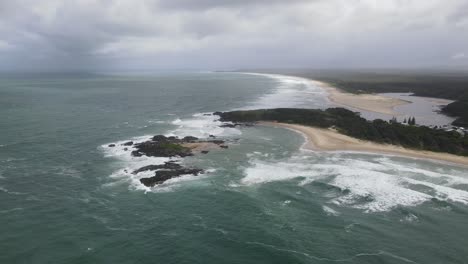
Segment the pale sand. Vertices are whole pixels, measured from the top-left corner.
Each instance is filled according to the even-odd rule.
[[[396,116],[402,115],[395,112],[394,107],[401,105],[412,103],[411,102],[399,99],[387,97],[379,95],[371,94],[355,94],[344,92],[326,83],[318,81],[311,80],[312,83],[318,86],[328,92],[328,97],[330,101],[337,105],[348,107],[361,110],[374,112]]]
[[[413,150],[393,145],[381,144],[361,140],[344,135],[330,129],[324,129],[300,125],[271,122],[260,122],[260,124],[271,126],[286,128],[301,133],[308,141],[304,144],[304,148],[312,150],[329,151],[348,151],[357,152],[378,153],[421,159],[426,159],[436,161],[441,161],[461,165],[468,166],[468,157],[458,156],[453,154],[424,151]]]

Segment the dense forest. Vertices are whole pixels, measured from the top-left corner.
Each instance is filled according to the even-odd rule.
[[[336,87],[351,93],[381,93],[392,92],[405,93],[410,92],[417,96],[421,96],[439,98],[454,100],[454,102],[441,109],[442,112],[451,116],[458,117],[452,124],[457,126],[468,127],[468,71],[462,71],[458,72],[450,71],[438,71],[382,70],[378,71],[364,70],[357,71],[345,70],[259,70],[257,71],[292,75],[307,78],[313,79],[329,83]]]
[[[361,117],[358,113],[342,108],[330,108],[326,110],[283,108],[269,109],[225,112],[223,113],[217,113],[220,117],[221,121],[242,122],[273,121],[326,128],[334,127],[338,132],[346,135],[360,139],[389,144],[399,145],[408,148],[450,153],[458,155],[468,156],[468,136],[463,136],[456,132],[448,132],[423,126],[414,126],[397,123],[393,123],[378,119],[373,121],[369,121]]]

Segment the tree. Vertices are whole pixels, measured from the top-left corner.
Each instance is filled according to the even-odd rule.
[[[408,121],[408,124],[411,125],[416,125],[415,117],[410,117]]]

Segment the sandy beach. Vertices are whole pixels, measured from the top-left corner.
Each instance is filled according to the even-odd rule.
[[[330,101],[339,106],[349,107],[357,110],[361,110],[375,112],[390,115],[397,116],[402,115],[394,111],[394,107],[401,105],[407,104],[411,103],[411,102],[395,98],[392,98],[379,95],[371,94],[355,94],[344,92],[326,83],[318,81],[311,80],[312,83],[327,91],[329,95],[328,97]]]
[[[467,166],[468,166],[468,157],[459,156],[446,153],[413,150],[393,145],[380,144],[367,141],[364,141],[341,134],[331,129],[324,129],[300,125],[271,122],[259,122],[263,125],[286,128],[302,134],[308,141],[304,144],[304,148],[317,151],[349,151],[369,153],[376,153],[392,155],[420,159],[424,159]]]

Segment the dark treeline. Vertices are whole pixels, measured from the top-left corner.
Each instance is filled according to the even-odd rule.
[[[446,106],[442,109],[444,113],[445,113],[452,116],[458,117],[453,123],[453,125],[463,127],[468,127],[468,95],[464,95],[466,96],[462,97],[456,101]]]
[[[330,108],[326,110],[306,109],[279,108],[277,109],[265,109],[259,110],[237,111],[218,113],[222,121],[241,122],[273,121],[311,126],[323,128],[328,128],[333,127],[340,133],[363,140],[367,140],[379,143],[392,144],[419,150],[425,150],[450,153],[458,155],[468,156],[468,136],[463,136],[456,132],[448,132],[423,126],[417,126],[405,125],[398,123],[392,123],[382,120],[367,121],[356,113],[343,108]]]

